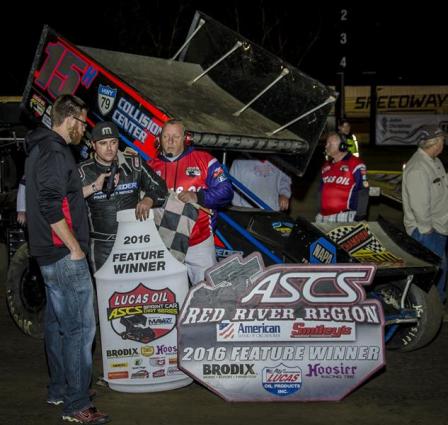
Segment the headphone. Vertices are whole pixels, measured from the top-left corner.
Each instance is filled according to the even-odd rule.
[[[337,134],[340,140],[339,149],[340,152],[347,152],[348,150],[347,138],[345,135],[338,132]]]
[[[187,131],[184,126],[184,139],[183,141],[184,147],[188,147],[192,145],[193,143],[193,137],[191,132]],[[154,142],[154,146],[157,151],[160,152],[162,148],[161,145],[161,135],[163,131],[162,129],[162,132],[157,136],[156,137]],[[171,119],[166,122],[165,125],[170,124],[182,124],[183,127],[183,122],[180,120],[175,119]]]

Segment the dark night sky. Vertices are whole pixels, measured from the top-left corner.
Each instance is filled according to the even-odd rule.
[[[199,9],[296,66],[304,72],[326,84],[334,84],[340,56],[345,53],[347,57],[346,84],[370,83],[366,72],[375,71],[378,84],[448,84],[448,73],[444,65],[446,53],[446,19],[441,6],[429,6],[419,3],[419,7],[382,5],[373,2],[369,5],[359,2],[346,6],[338,6],[349,2],[335,2],[329,6],[317,1],[308,2],[274,1],[242,1],[230,0],[226,2],[166,0],[142,1],[118,1],[118,6],[91,4],[87,2],[64,2],[65,15],[57,19],[44,18],[46,10],[40,8],[39,13],[29,10],[25,19],[23,10],[11,11],[0,29],[0,42],[2,58],[0,86],[0,96],[22,94],[43,25],[30,20],[30,16],[48,24],[71,42],[82,45],[154,56],[166,57],[175,52],[184,40],[195,10]],[[340,9],[344,7],[348,10],[348,21],[340,26]],[[348,43],[341,48],[339,42],[339,32],[346,30]],[[173,27],[177,30],[172,38]]]

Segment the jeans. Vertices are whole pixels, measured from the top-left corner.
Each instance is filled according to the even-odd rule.
[[[436,286],[440,296],[442,303],[446,301],[446,288],[447,266],[447,257],[446,252],[447,236],[439,233],[433,230],[430,234],[421,234],[416,227],[411,235],[412,237],[434,253],[441,258],[440,266],[441,274]]]
[[[64,414],[68,415],[90,406],[89,389],[92,373],[92,346],[96,329],[93,306],[93,287],[87,260],[71,260],[69,255],[54,263],[40,267],[46,288],[47,302],[45,317],[45,344],[50,377],[50,383],[48,389],[48,399],[57,400],[64,400]]]

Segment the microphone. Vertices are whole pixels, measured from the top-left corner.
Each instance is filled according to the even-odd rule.
[[[174,157],[173,153],[170,152],[168,153],[163,154],[168,158],[170,158]]]
[[[117,174],[118,170],[118,166],[117,162],[113,162],[111,167],[110,170],[110,175],[108,178],[104,192],[106,194],[106,198],[109,199],[115,188],[115,175]]]

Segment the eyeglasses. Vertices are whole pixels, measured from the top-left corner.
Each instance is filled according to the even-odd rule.
[[[85,121],[81,119],[74,116],[73,117],[73,118],[81,123],[83,123],[81,124],[85,127],[83,128],[87,128],[88,123]]]

